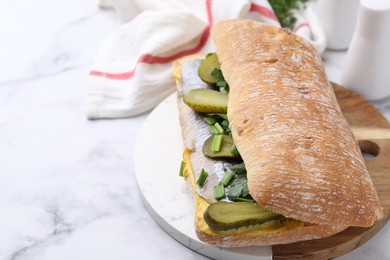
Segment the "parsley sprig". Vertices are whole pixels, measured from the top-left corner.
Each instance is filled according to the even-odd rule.
[[[241,197],[245,198],[246,197],[250,194],[249,193],[247,182],[247,179],[244,177],[237,177],[239,178],[235,178],[231,183],[228,190],[227,195],[229,199],[234,201]]]
[[[296,19],[293,14],[293,10],[300,10],[305,8],[308,1],[309,0],[269,0],[270,5],[271,5],[283,28],[288,28],[292,30],[296,21]]]

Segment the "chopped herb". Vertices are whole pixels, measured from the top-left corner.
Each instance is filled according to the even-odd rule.
[[[207,53],[206,56],[206,58],[214,54],[215,53]]]
[[[217,121],[215,117],[211,116],[207,116],[203,118],[207,123],[209,125],[214,125]]]
[[[247,179],[244,177],[240,177],[233,180],[232,181],[227,192],[227,195],[229,199],[234,201],[238,199],[239,198],[250,198],[249,192],[247,184]]]
[[[208,176],[208,173],[202,168],[201,172],[200,173],[196,182],[197,185],[201,187],[203,186]]]
[[[217,199],[221,199],[225,197],[225,189],[223,185],[224,184],[219,184],[215,186],[214,185],[213,190],[214,198]]]
[[[212,114],[207,114],[207,116],[214,116],[215,118],[215,116],[219,117],[223,120],[228,120],[228,119],[226,114],[216,113],[210,113]]]
[[[214,135],[217,134],[230,134],[231,132],[230,128],[229,127],[229,122],[227,119],[226,114],[209,114],[206,116],[202,118],[207,122],[210,132]]]
[[[223,135],[219,134],[215,135],[214,134],[211,150],[214,152],[219,152],[221,150],[222,140]]]
[[[233,165],[231,169],[235,174],[240,175],[245,175],[247,171],[246,172],[245,164],[243,163],[239,163],[241,164],[237,164]]]
[[[223,134],[224,132],[224,130],[221,125],[220,125],[217,121],[214,125],[217,130],[219,134]]]
[[[227,92],[229,91],[229,87],[226,81],[225,80],[221,70],[217,68],[216,68],[212,71],[212,75],[216,80],[216,85],[221,88],[225,90]]]
[[[252,198],[244,198],[238,197],[240,198],[236,198],[235,201],[240,202],[254,202],[256,201]]]
[[[208,127],[212,135],[216,135],[220,133],[219,132],[214,125],[208,125]]]
[[[228,186],[231,181],[233,177],[233,173],[229,172],[226,172],[224,176],[222,178],[220,182],[222,184],[226,187],[227,186]]]
[[[233,143],[231,147],[230,152],[234,155],[239,155],[240,154],[235,144]]]
[[[300,10],[305,8],[308,1],[309,0],[269,0],[269,2],[277,17],[282,27],[286,28],[293,29],[297,19],[296,18],[293,13],[294,10]]]
[[[228,129],[229,129],[229,121],[225,119],[223,121],[222,119],[221,125],[225,130]]]
[[[184,170],[186,163],[183,161],[181,161],[180,169],[179,174],[179,176],[183,177],[184,175]]]

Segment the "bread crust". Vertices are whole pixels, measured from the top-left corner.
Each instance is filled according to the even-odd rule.
[[[270,234],[253,234],[227,235],[223,236],[214,232],[209,232],[198,225],[196,225],[196,233],[199,239],[209,244],[221,247],[234,247],[257,246],[261,246],[283,244],[287,244],[300,241],[304,241],[328,237],[346,229],[346,227],[339,226],[317,225],[306,226],[302,228],[298,228],[291,230],[286,230],[281,232]]]
[[[246,165],[249,191],[257,203],[270,210],[288,217],[311,223],[331,226],[337,223],[342,226],[370,226],[383,215],[376,192],[366,168],[360,149],[348,123],[342,114],[326,74],[319,54],[311,45],[301,38],[285,30],[247,20],[225,20],[212,27],[212,35],[224,76],[230,87],[228,110],[228,116],[235,143]],[[312,228],[314,233],[325,231],[321,228]]]

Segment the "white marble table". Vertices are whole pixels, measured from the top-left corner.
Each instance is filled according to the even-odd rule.
[[[162,230],[147,213],[140,199],[136,186],[133,167],[133,151],[137,134],[148,114],[128,119],[114,120],[88,121],[85,115],[85,98],[88,73],[97,51],[103,41],[120,23],[113,11],[100,11],[95,0],[81,1],[72,0],[60,1],[37,0],[33,1],[3,1],[0,10],[0,207],[0,259],[207,259],[178,243]],[[390,225],[386,224],[384,229],[366,244],[339,259],[390,259]],[[330,79],[338,83],[342,65],[345,58],[345,52],[328,52],[324,54]],[[390,99],[376,103],[390,119]]]

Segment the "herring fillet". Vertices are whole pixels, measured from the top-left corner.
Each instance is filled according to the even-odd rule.
[[[183,140],[185,148],[192,151],[190,157],[192,167],[195,175],[195,179],[197,179],[202,169],[202,168],[208,172],[208,177],[202,188],[198,186],[197,191],[199,195],[211,203],[216,201],[213,192],[213,187],[219,183],[225,173],[226,170],[230,169],[232,163],[207,158],[202,151],[203,144],[211,135],[207,123],[203,120],[203,116],[200,114],[195,112],[183,102],[182,96],[186,92],[192,89],[199,88],[205,88],[209,86],[200,79],[197,73],[198,67],[202,60],[197,60],[192,62],[183,63],[181,67],[181,76],[182,82],[181,89],[178,90],[178,94],[179,118],[182,129]]]

